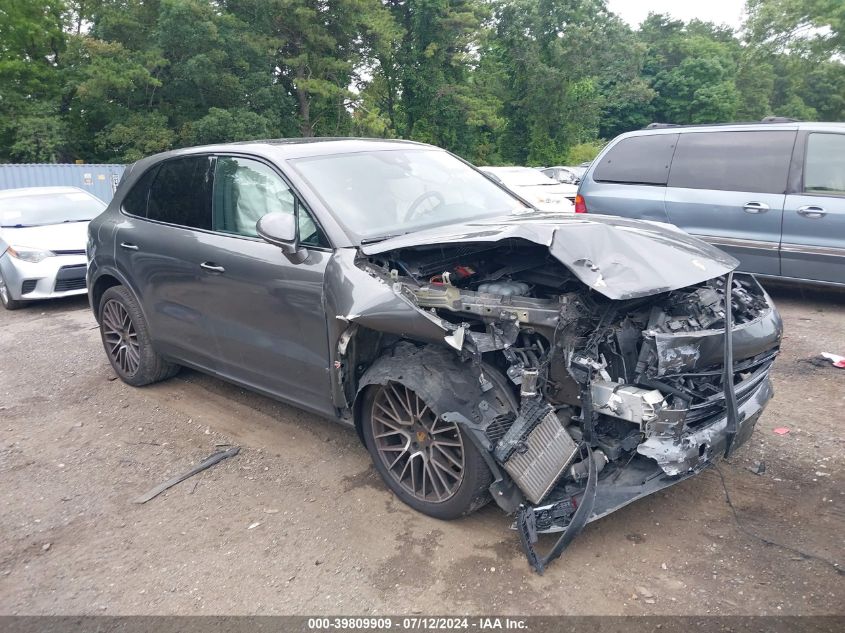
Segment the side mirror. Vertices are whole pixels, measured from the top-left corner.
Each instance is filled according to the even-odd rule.
[[[261,217],[256,224],[257,235],[269,243],[279,247],[285,256],[293,263],[301,263],[307,259],[307,251],[299,247],[297,243],[297,224],[295,215],[281,212],[272,212]]]

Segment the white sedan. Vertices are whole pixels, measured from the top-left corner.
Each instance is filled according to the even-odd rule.
[[[86,254],[87,230],[89,221],[101,213],[108,205],[89,193],[74,187],[38,187],[0,191],[0,303],[7,309],[18,309],[27,301],[82,294],[86,293],[85,277],[87,264]]]
[[[539,210],[566,213],[573,213],[575,209],[574,203],[577,192],[577,187],[573,185],[562,184],[548,177],[536,169],[512,166],[504,167],[485,167],[479,169],[521,197],[527,200]]]

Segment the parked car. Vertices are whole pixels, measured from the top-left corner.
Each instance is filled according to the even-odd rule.
[[[769,372],[781,340],[781,320],[771,300],[752,277],[732,274],[737,261],[707,243],[662,225],[620,218],[539,212],[450,153],[424,144],[397,141],[311,139],[307,141],[267,141],[183,149],[147,158],[129,167],[108,209],[89,224],[89,296],[110,364],[125,383],[140,387],[173,376],[183,364],[355,428],[386,485],[407,505],[442,520],[466,515],[493,499],[504,511],[516,514],[528,560],[541,570],[587,522],[693,475],[746,440],[772,393]],[[533,551],[537,533],[563,531],[563,539],[547,558]]]
[[[539,210],[546,211],[572,213],[574,209],[574,202],[578,187],[559,183],[535,169],[524,167],[492,167],[484,166],[479,169],[502,184],[513,192],[527,200]]]
[[[624,134],[613,140],[592,164],[579,188],[578,209],[599,213],[669,222],[723,249],[740,260],[739,270],[765,276],[838,284],[845,284],[845,123],[811,123],[775,120],[771,122],[705,126],[663,126]]]
[[[107,205],[98,198],[76,187],[41,187],[0,190],[0,302],[8,310],[20,308],[28,301],[82,294],[86,292],[85,280],[86,266],[85,248],[88,222],[104,210]]]
[[[579,184],[581,179],[586,171],[586,167],[578,166],[556,166],[552,167],[540,168],[541,173],[558,182],[564,184],[568,184],[575,185]]]

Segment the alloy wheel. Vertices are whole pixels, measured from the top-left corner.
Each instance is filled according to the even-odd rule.
[[[438,415],[413,391],[398,383],[392,382],[381,387],[374,398],[371,419],[374,443],[378,454],[391,477],[406,491],[421,501],[439,503],[451,498],[459,489],[464,477],[465,459],[463,439],[456,424],[445,421]]]
[[[8,303],[9,299],[9,293],[2,275],[0,275],[0,300],[4,305]]]
[[[106,350],[117,367],[127,376],[132,376],[137,372],[140,364],[140,348],[135,328],[129,313],[121,303],[115,300],[109,300],[103,305],[102,320],[103,334]]]

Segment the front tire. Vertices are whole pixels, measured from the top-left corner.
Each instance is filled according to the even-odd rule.
[[[114,286],[106,290],[101,297],[99,308],[99,317],[101,336],[106,353],[113,368],[122,381],[132,386],[138,387],[161,381],[173,376],[179,371],[179,366],[166,361],[154,351],[146,322],[136,299],[128,289],[122,286]]]
[[[370,385],[365,392],[362,404],[362,429],[364,440],[377,470],[390,489],[405,503],[416,510],[433,517],[448,520],[467,515],[486,504],[489,499],[488,488],[493,479],[490,471],[476,447],[459,425],[445,421],[415,392],[400,383],[392,381],[385,384]]]
[[[16,310],[24,306],[25,302],[18,300],[12,299],[8,288],[1,272],[0,273],[0,302],[6,310]]]

